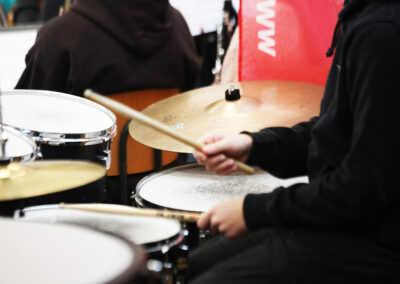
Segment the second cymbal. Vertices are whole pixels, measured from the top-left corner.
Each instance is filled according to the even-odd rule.
[[[252,81],[248,82],[238,82],[234,84],[235,88],[240,90],[240,99],[233,101],[225,100],[225,91],[229,88],[229,84],[211,86],[193,90],[162,100],[146,108],[143,113],[194,139],[198,139],[208,132],[216,132],[232,134],[245,130],[250,131],[256,131],[264,127],[281,126],[289,127],[299,122],[308,120],[319,113],[319,107],[323,92],[323,87],[306,83],[282,81]],[[134,120],[129,127],[130,135],[136,140],[150,147],[163,150],[186,153],[193,152],[190,147],[155,131]]]
[[[105,167],[96,163],[84,161],[56,160],[51,161],[37,161],[22,163],[12,163],[6,166],[0,167],[0,201],[8,201],[40,196],[78,187],[91,183],[105,176]]]

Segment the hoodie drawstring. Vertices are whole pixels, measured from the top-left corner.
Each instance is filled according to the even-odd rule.
[[[338,37],[342,28],[342,22],[340,18],[339,19],[336,25],[333,36],[332,40],[331,45],[326,54],[326,57],[331,57],[333,54],[336,48],[337,42]]]

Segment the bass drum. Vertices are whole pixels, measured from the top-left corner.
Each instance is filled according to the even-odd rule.
[[[146,256],[142,249],[116,236],[80,227],[64,225],[30,223],[25,221],[22,222],[6,218],[0,218],[0,229],[2,233],[2,241],[0,245],[0,271],[3,283],[74,283],[136,283],[136,276],[144,266]]]
[[[164,208],[187,211],[198,212],[206,212],[214,206],[222,202],[239,197],[243,197],[250,193],[264,193],[273,191],[276,188],[282,186],[289,186],[296,183],[308,183],[308,177],[300,177],[285,179],[278,178],[260,169],[256,169],[256,171],[253,175],[249,175],[239,172],[234,173],[228,176],[219,176],[206,170],[205,168],[197,164],[190,164],[165,170],[164,170],[146,177],[139,182],[132,196],[138,206],[143,207]],[[198,232],[197,227],[189,223],[183,225],[189,227],[189,235],[195,235],[190,240],[190,245],[195,246],[201,241],[203,232]]]
[[[143,246],[149,258],[148,267],[153,272],[158,270],[161,275],[160,277],[166,284],[173,280],[184,279],[186,275],[187,265],[187,256],[188,250],[183,242],[184,236],[179,222],[175,220],[155,217],[131,216],[124,215],[92,212],[69,209],[62,209],[55,205],[44,205],[42,206],[34,206],[16,211],[14,217],[29,221],[62,224],[70,224],[77,225],[117,235],[129,241],[133,244]]]
[[[23,162],[35,160],[38,154],[36,143],[30,138],[25,136],[11,128],[6,126],[2,126],[2,133],[0,132],[4,139],[6,139],[4,153],[0,146],[0,165],[4,165],[8,164],[12,162]]]

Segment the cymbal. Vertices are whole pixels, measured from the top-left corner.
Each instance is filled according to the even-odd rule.
[[[230,88],[230,84],[216,85],[197,89],[179,94],[160,101],[151,105],[141,112],[188,136],[197,139],[209,132],[215,132],[229,134],[234,134],[245,130],[250,131],[257,131],[263,128],[279,126],[290,127],[299,122],[308,120],[312,117],[318,115],[323,91],[323,87],[307,83],[283,81],[250,81],[234,83],[234,88],[240,90],[240,99],[233,101],[225,100],[225,91]],[[129,128],[130,135],[139,142],[153,148],[175,152],[190,153],[193,149],[138,122],[133,120]]]
[[[82,186],[88,184],[97,180],[104,176],[106,172],[104,166],[96,163],[84,161],[56,160],[50,161],[37,161],[22,163],[10,163],[9,165],[0,167],[0,201],[5,201],[14,200],[54,193]]]

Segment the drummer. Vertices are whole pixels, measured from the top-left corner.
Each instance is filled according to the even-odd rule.
[[[328,55],[335,53],[319,116],[290,128],[277,127],[264,129],[255,133],[243,133],[230,136],[215,134],[206,135],[201,141],[205,144],[203,151],[194,151],[195,158],[209,170],[225,176],[237,170],[232,158],[259,166],[280,177],[289,177],[307,174],[310,180],[310,184],[296,184],[287,188],[281,187],[270,193],[249,195],[220,204],[203,214],[197,225],[202,229],[210,229],[212,233],[222,235],[192,252],[189,259],[192,283],[400,283],[400,203],[399,132],[400,86],[398,78],[400,62],[400,1],[382,1],[346,0],[337,25]]]

